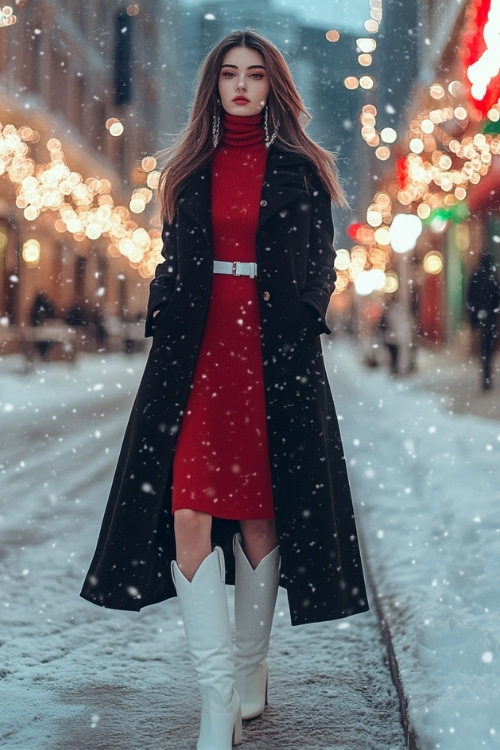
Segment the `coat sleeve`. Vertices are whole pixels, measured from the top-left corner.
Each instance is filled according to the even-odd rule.
[[[177,235],[176,224],[171,224],[164,222],[162,233],[162,239],[163,243],[162,254],[165,260],[156,267],[155,276],[150,285],[150,290],[147,310],[145,335],[149,336],[153,335],[155,328],[154,323],[153,312],[167,305],[174,291],[178,273]]]
[[[336,273],[334,269],[335,252],[333,246],[333,237],[334,233],[330,195],[326,190],[315,173],[308,177],[309,187],[312,203],[308,257],[306,273],[306,285],[301,297],[306,304],[317,327],[318,333],[331,333],[325,322],[325,318],[331,296],[335,287]]]

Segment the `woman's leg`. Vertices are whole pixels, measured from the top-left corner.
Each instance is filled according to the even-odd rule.
[[[191,581],[203,561],[212,551],[211,539],[212,517],[208,514],[199,511],[188,509],[178,509],[174,515],[174,524],[176,547],[176,559],[179,569],[187,580]]]
[[[249,520],[240,522],[243,538],[243,549],[246,556],[253,568],[256,568],[262,559],[273,550],[277,547],[277,543],[276,528],[274,520]]]
[[[490,390],[492,386],[492,374],[491,369],[494,350],[494,340],[493,331],[490,329],[485,327],[482,329],[481,342],[482,381],[482,390]]]

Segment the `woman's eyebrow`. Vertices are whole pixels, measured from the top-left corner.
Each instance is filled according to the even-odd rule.
[[[254,69],[265,69],[264,65],[254,64],[256,65],[251,65],[247,67],[247,70]],[[234,69],[238,69],[238,66],[233,64],[227,64],[227,63],[222,65],[223,69],[225,67],[229,67]]]

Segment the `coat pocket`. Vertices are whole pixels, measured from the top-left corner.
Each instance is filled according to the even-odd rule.
[[[302,315],[302,319],[305,330],[313,335],[320,335],[324,330],[324,323],[316,309],[306,302],[301,301]]]
[[[172,318],[175,314],[175,307],[177,307],[178,297],[178,293],[175,289],[169,300],[165,302],[157,308],[158,312],[154,317],[151,313],[150,322],[150,327],[151,335],[155,336],[162,333],[170,327],[169,324]]]

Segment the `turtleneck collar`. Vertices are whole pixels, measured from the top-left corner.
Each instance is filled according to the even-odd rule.
[[[230,146],[249,146],[258,144],[264,142],[263,115],[259,114],[251,116],[240,116],[224,113],[224,127],[222,139],[222,144]]]

